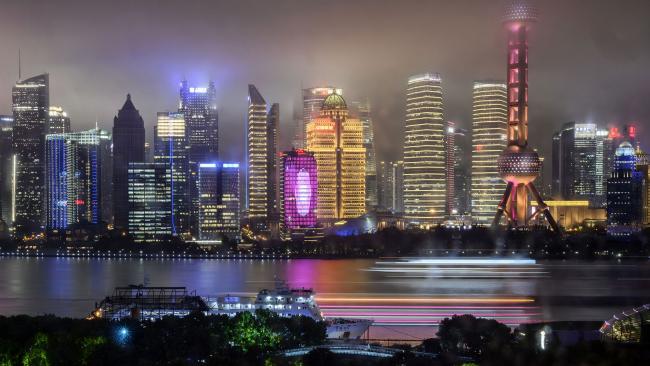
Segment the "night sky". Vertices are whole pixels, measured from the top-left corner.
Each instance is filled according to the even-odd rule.
[[[134,0],[126,1],[60,0],[54,1],[4,0],[0,8],[0,113],[11,113],[11,88],[18,76],[17,55],[21,48],[23,78],[49,71],[51,83],[51,105],[61,105],[71,116],[73,129],[91,128],[97,119],[101,128],[112,129],[112,120],[129,91],[144,118],[150,139],[156,112],[178,108],[178,82],[184,77],[197,87],[212,79],[217,85],[220,120],[221,155],[226,159],[242,159],[247,83],[254,83],[268,102],[280,102],[282,117],[281,141],[286,148],[293,133],[293,120],[300,107],[300,86],[334,85],[343,88],[347,101],[368,97],[373,107],[377,149],[380,159],[395,159],[401,154],[406,82],[409,75],[425,72],[439,72],[443,78],[445,118],[469,129],[471,122],[471,93],[473,79],[505,79],[505,32],[501,24],[505,0],[225,0]],[[650,0],[539,0],[540,18],[532,33],[530,44],[530,142],[550,158],[551,135],[562,123],[573,120],[591,121],[604,125],[615,122],[637,121],[641,134],[650,135]]]

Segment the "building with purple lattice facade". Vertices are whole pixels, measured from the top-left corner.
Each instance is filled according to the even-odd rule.
[[[317,204],[317,191],[318,187],[317,176],[317,164],[313,153],[302,150],[291,150],[283,153],[282,158],[281,187],[281,209],[282,225],[284,233],[290,235],[292,231],[317,227],[317,222],[316,210]]]

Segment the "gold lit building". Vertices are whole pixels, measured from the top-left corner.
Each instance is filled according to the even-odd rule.
[[[318,190],[317,219],[325,221],[346,218],[356,218],[366,213],[365,200],[365,149],[363,145],[363,123],[357,119],[348,118],[347,104],[340,94],[332,93],[323,102],[320,116],[311,120],[307,126],[307,150],[314,153],[317,164]]]
[[[607,218],[606,209],[604,208],[596,208],[590,207],[589,200],[557,201],[550,200],[546,202],[552,216],[557,220],[558,226],[568,229],[581,225],[586,221],[605,222]],[[537,207],[537,201],[531,201],[530,204],[535,210]],[[547,222],[541,217],[539,217],[540,222]]]

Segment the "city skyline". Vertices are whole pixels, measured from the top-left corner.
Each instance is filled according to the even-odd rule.
[[[270,41],[268,35],[260,34],[260,28],[275,26],[294,13],[313,10],[316,21],[323,6],[278,1],[273,9],[263,5],[249,15],[256,19],[268,14],[263,21],[238,35],[232,32],[235,26],[228,20],[248,8],[249,3],[212,5],[216,8],[191,2],[184,4],[190,11],[212,14],[224,21],[209,23],[202,15],[189,27],[197,42],[180,43],[179,36],[158,28],[160,35],[147,29],[152,24],[142,15],[151,10],[146,1],[130,6],[130,18],[140,21],[129,32],[110,27],[119,16],[119,1],[99,10],[107,16],[94,27],[86,27],[89,20],[75,18],[74,1],[66,1],[34,13],[27,29],[23,21],[38,1],[10,4],[0,17],[7,57],[0,61],[0,83],[8,86],[0,91],[0,112],[8,114],[10,110],[10,87],[17,79],[17,53],[21,47],[23,78],[45,71],[50,73],[51,105],[58,105],[68,112],[75,130],[91,129],[97,120],[101,128],[108,129],[115,109],[131,91],[145,120],[148,141],[152,140],[152,128],[158,111],[171,110],[176,103],[175,89],[179,81],[187,78],[193,86],[215,80],[223,139],[241,142],[246,109],[246,85],[253,82],[283,108],[279,148],[287,148],[293,135],[293,116],[300,107],[300,88],[322,85],[335,85],[344,89],[351,101],[368,97],[373,108],[378,160],[399,160],[401,146],[391,143],[393,134],[401,134],[404,109],[403,93],[409,75],[434,70],[441,73],[445,95],[445,119],[453,120],[462,128],[470,127],[472,83],[474,79],[503,78],[503,30],[494,26],[506,2],[461,1],[456,4],[434,2],[403,7],[389,3],[360,1],[347,5],[348,13],[341,18],[341,22],[367,13],[368,19],[360,17],[359,32],[304,30],[273,52],[265,52],[265,58],[251,57],[249,46]],[[531,51],[531,120],[534,124],[531,142],[545,156],[550,156],[551,132],[571,120],[603,124],[647,121],[650,111],[643,101],[649,90],[644,66],[650,58],[650,52],[641,47],[648,25],[639,18],[650,5],[645,2],[629,0],[624,3],[605,2],[582,8],[577,1],[552,1],[539,2],[543,25],[530,34],[537,47]],[[386,41],[370,47],[352,63],[347,56],[353,50],[352,45],[366,42],[388,17],[394,17],[399,29],[382,29]],[[242,161],[242,148],[222,145],[223,159]],[[400,42],[406,35],[416,41],[427,39],[433,46],[423,50],[412,47],[413,42]],[[176,15],[175,7],[167,2],[160,7],[162,21]],[[52,31],[50,21],[38,21],[46,14],[67,24]],[[278,38],[295,30],[296,24],[275,28]],[[471,21],[472,27],[458,27],[458,32],[442,32],[447,26]],[[169,45],[179,45],[178,56],[168,54]],[[60,41],[72,33],[78,33],[63,46]],[[636,12],[617,12],[618,7],[641,10]],[[575,42],[566,41],[567,34],[585,41]],[[418,19],[426,15],[429,19],[424,27]],[[158,38],[172,40],[162,48]],[[287,56],[294,47],[305,51]],[[407,60],[395,54],[414,54]],[[609,26],[597,28],[603,22]]]

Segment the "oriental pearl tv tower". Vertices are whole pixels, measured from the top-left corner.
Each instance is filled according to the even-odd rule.
[[[498,226],[504,213],[510,226],[516,228],[526,228],[531,220],[543,213],[554,232],[559,232],[557,225],[546,205],[532,182],[539,176],[541,164],[537,152],[528,147],[528,33],[532,24],[537,20],[536,9],[526,0],[516,0],[506,10],[504,21],[508,34],[507,77],[508,119],[508,130],[507,135],[508,145],[498,159],[498,168],[500,175],[507,184],[506,189],[498,207],[493,223],[493,227]],[[537,202],[536,210],[529,215],[528,210],[528,191]]]

